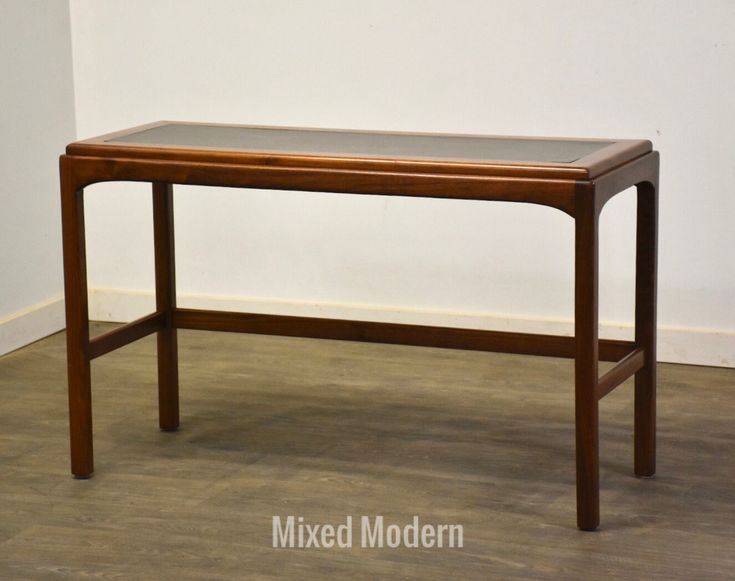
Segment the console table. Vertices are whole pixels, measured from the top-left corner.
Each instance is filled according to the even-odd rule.
[[[90,361],[149,334],[157,333],[159,424],[162,430],[175,430],[179,426],[177,329],[196,329],[427,346],[575,358],[575,389],[577,526],[590,531],[599,525],[598,401],[634,374],[634,473],[647,478],[655,473],[656,293],[658,154],[646,140],[534,138],[308,129],[168,122],[158,122],[70,144],[60,159],[72,475],[81,479],[93,474],[93,452]],[[546,205],[568,214],[575,222],[575,337],[571,337],[290,316],[237,313],[177,308],[176,299],[172,184],[184,184],[377,195],[520,202]],[[156,301],[154,313],[93,338],[89,335],[83,197],[83,188],[103,181],[139,181],[152,183]],[[598,339],[598,238],[600,210],[611,197],[632,185],[637,187],[635,341]],[[606,374],[598,375],[598,360],[617,362]]]

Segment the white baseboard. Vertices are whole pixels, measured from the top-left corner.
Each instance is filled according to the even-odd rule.
[[[63,298],[57,297],[45,302],[36,304],[0,319],[0,355],[3,355],[61,330],[65,327]]]
[[[246,297],[219,296],[179,293],[178,302],[181,307],[260,313],[322,317],[481,329],[563,335],[572,336],[573,320],[533,318],[493,313],[461,312],[352,304],[324,303],[290,300],[274,300]],[[726,367],[735,367],[735,332],[710,329],[684,328],[659,325],[658,360],[664,362]],[[153,292],[98,288],[90,291],[90,318],[97,321],[128,322],[156,310]],[[632,323],[600,322],[600,336],[612,339],[633,339]]]

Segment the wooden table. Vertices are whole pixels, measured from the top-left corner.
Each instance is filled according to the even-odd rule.
[[[599,525],[599,471],[598,400],[635,374],[634,474],[648,478],[655,473],[655,414],[657,203],[659,157],[649,141],[503,137],[307,129],[159,122],[70,144],[60,158],[72,472],[79,479],[93,474],[93,456],[90,360],[152,333],[157,333],[158,361],[159,423],[162,430],[175,430],[179,426],[177,329],[197,329],[454,348],[575,358],[577,525],[591,531]],[[561,210],[575,220],[575,337],[571,337],[289,316],[236,313],[177,308],[176,299],[172,184],[185,184],[378,195],[537,203]],[[83,188],[103,181],[140,181],[152,183],[156,294],[156,312],[94,338],[89,337],[83,199]],[[598,339],[598,261],[599,215],[605,202],[631,185],[637,188],[635,341]],[[598,360],[618,362],[599,377]]]

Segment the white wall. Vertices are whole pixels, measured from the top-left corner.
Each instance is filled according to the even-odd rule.
[[[63,328],[62,276],[58,174],[58,157],[66,144],[75,138],[74,102],[68,3],[64,0],[0,0],[0,355]]]
[[[468,1],[320,0],[301,1],[71,0],[78,135],[85,137],[157,119],[170,119],[311,126],[511,134],[649,138],[662,153],[660,287],[661,359],[735,366],[735,270],[730,261],[735,243],[735,165],[732,160],[735,35],[735,3],[730,0],[698,2],[663,0]],[[557,211],[536,206],[178,187],[176,200],[179,287],[184,303],[324,314],[567,332],[572,328],[572,220]],[[87,203],[93,316],[119,321],[151,309],[152,269],[149,189],[136,184],[91,187]],[[629,335],[633,309],[634,195],[625,192],[603,212],[601,301],[604,335]]]

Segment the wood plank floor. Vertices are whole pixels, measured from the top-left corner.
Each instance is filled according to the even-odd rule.
[[[602,528],[594,534],[575,530],[572,386],[572,362],[547,358],[190,331],[180,333],[182,428],[174,434],[157,431],[154,338],[149,338],[93,362],[96,476],[88,481],[75,481],[69,475],[64,336],[59,334],[0,358],[0,580],[109,578],[134,580],[338,578],[365,579],[734,579],[735,572],[735,370],[660,364],[659,470],[655,480],[642,480],[632,477],[632,387],[629,381],[601,402]],[[271,549],[271,516],[297,515],[311,522],[342,522],[346,515],[383,515],[387,522],[408,523],[415,514],[426,523],[460,523],[465,529],[462,549]]]

